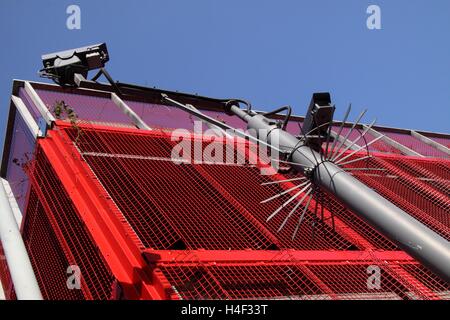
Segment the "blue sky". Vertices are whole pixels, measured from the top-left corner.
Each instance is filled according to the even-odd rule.
[[[287,104],[292,106],[296,114],[304,114],[312,93],[316,91],[330,91],[338,109],[336,118],[341,118],[349,102],[354,106],[353,118],[362,108],[369,108],[366,118],[366,123],[377,116],[379,125],[384,125],[450,133],[450,0],[417,1],[405,0],[387,1],[374,0],[248,1],[237,0],[219,1],[210,0],[110,1],[49,1],[0,0],[0,36],[2,45],[0,64],[0,102],[1,106],[0,129],[3,135],[13,78],[46,81],[37,77],[37,70],[41,68],[40,54],[101,42],[107,42],[111,58],[107,68],[116,80],[219,97],[238,97],[250,100],[256,108],[266,110]],[[66,9],[71,3],[81,7],[81,30],[68,30],[66,26]],[[369,30],[366,25],[366,9],[371,3],[381,7],[381,30]]]

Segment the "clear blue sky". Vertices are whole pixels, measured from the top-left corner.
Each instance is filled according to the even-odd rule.
[[[338,109],[337,118],[341,118],[348,103],[352,102],[355,110],[369,109],[366,122],[377,116],[379,124],[384,125],[450,133],[450,0],[419,1],[405,0],[387,1],[375,0],[247,1],[239,0],[215,1],[211,0],[107,1],[48,1],[0,0],[0,27],[1,49],[0,96],[1,110],[0,129],[3,135],[12,78],[38,80],[37,71],[41,66],[40,54],[101,42],[107,42],[111,58],[107,68],[116,80],[220,97],[239,97],[249,99],[257,109],[268,109],[287,104],[293,105],[296,114],[303,114],[314,91],[330,91]],[[66,26],[66,7],[75,3],[81,7],[81,30],[68,30]],[[381,30],[369,30],[366,26],[367,8],[371,3],[381,7]]]

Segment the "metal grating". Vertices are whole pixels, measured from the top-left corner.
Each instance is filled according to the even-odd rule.
[[[335,293],[337,299],[349,299],[354,300],[375,299],[380,300],[387,299],[392,300],[407,299],[411,298],[407,294],[409,290],[382,268],[380,273],[381,277],[379,287],[375,286],[372,290],[368,285],[368,265],[363,265],[347,263],[334,265],[321,264],[308,266],[312,273],[316,275],[330,290]]]
[[[0,246],[0,280],[5,297],[5,299],[11,300],[15,300],[15,294],[13,285],[10,272],[9,272],[7,263],[1,244]]]
[[[179,266],[161,265],[159,267],[172,285],[172,290],[182,299],[299,299],[313,299],[315,296],[324,299],[323,291],[312,281],[295,265],[245,265],[233,264],[235,265],[217,266]]]
[[[409,159],[397,158],[393,159],[387,158],[383,160],[399,168],[400,168],[415,179],[433,188],[437,192],[443,195],[450,195],[450,170],[445,170],[445,165],[440,161],[425,161]]]
[[[71,198],[65,190],[42,150],[38,148],[35,161],[28,168],[32,185],[42,206],[38,206],[40,213],[45,212],[48,220],[38,224],[39,220],[29,227],[36,236],[42,236],[55,231],[55,237],[50,243],[48,239],[29,239],[29,245],[38,245],[29,253],[33,260],[40,259],[36,264],[39,273],[45,286],[49,286],[55,291],[48,296],[60,299],[57,292],[65,292],[60,288],[66,284],[67,277],[66,270],[69,265],[78,265],[82,275],[81,288],[86,299],[110,299],[114,278],[85,226],[73,205]],[[62,265],[67,262],[62,259],[64,254],[69,264],[65,266],[63,275],[53,275],[52,265]],[[55,261],[51,261],[47,256],[47,251],[51,250],[47,246],[54,247]],[[51,285],[49,281],[54,277],[64,277],[64,282]],[[38,231],[45,226],[50,230]],[[33,223],[31,218],[27,217],[28,223]],[[44,264],[44,260],[49,262]]]
[[[261,204],[261,201],[285,190],[277,185],[261,186],[261,183],[273,181],[273,177],[261,175],[260,171],[257,167],[212,165],[205,165],[201,167],[233,198],[272,233],[279,240],[281,248],[311,249],[333,249],[348,250],[357,249],[355,240],[346,238],[334,230],[327,224],[314,215],[314,206],[311,206],[304,218],[304,223],[300,226],[299,235],[293,241],[291,238],[297,222],[297,218],[289,219],[285,227],[279,232],[277,232],[278,228],[295,205],[295,203],[288,204],[281,213],[273,218],[270,222],[266,222],[267,217],[289,199],[292,195],[287,194],[267,203]],[[299,208],[299,213],[304,208],[305,204],[302,204]],[[278,180],[287,179],[279,175]]]
[[[220,249],[241,248],[266,249],[272,247],[273,243],[254,226],[235,208],[225,199],[190,165],[178,165],[170,161],[170,145],[168,141],[158,138],[123,135],[107,135],[103,132],[103,146],[109,150],[108,157],[103,154],[84,153],[84,158],[111,196],[145,246],[159,249],[178,248],[191,248]],[[134,144],[129,142],[132,138],[140,147],[139,157],[157,157],[165,156],[166,160],[140,159],[129,154]],[[84,152],[87,139],[94,139],[93,134],[82,135],[78,145]],[[113,150],[120,150],[122,154],[116,155]],[[120,181],[120,185],[114,182]]]
[[[366,222],[360,218],[350,210],[346,208],[340,201],[333,196],[322,192],[324,198],[323,201],[325,207],[334,215],[344,221],[347,226],[356,232],[364,237],[374,248],[384,250],[398,250],[397,246],[373,228]]]
[[[382,130],[377,130],[381,133],[398,142],[404,146],[410,149],[415,151],[424,156],[431,157],[448,158],[447,154],[427,144],[415,137],[408,134],[391,132],[386,131]]]
[[[429,289],[433,291],[436,296],[442,299],[450,300],[450,284],[447,283],[439,278],[424,267],[418,264],[406,264],[401,267],[417,279],[420,279]]]
[[[436,190],[425,182],[404,170],[401,162],[410,161],[403,159],[397,163],[393,160],[377,157],[379,158],[372,158],[367,161],[362,162],[356,162],[349,165],[351,167],[365,167],[384,170],[378,171],[363,170],[353,172],[354,176],[372,188],[386,198],[440,234],[447,239],[450,239],[450,218],[448,214],[450,211],[450,199],[449,195]]]
[[[23,236],[40,289],[44,299],[55,300],[81,300],[86,298],[80,290],[69,290],[66,283],[68,276],[66,272],[69,265],[71,265],[68,260],[55,233],[42,205],[35,191],[31,188],[23,231]]]
[[[399,267],[395,264],[380,266],[380,282],[368,284],[368,270],[372,267],[378,267],[370,262],[341,262],[321,261],[320,263],[294,262],[282,263],[256,263],[251,264],[237,263],[206,265],[177,265],[162,263],[158,267],[169,281],[175,294],[181,299],[272,299],[319,300],[327,299],[350,300],[402,300],[432,298],[434,294],[441,298],[446,298],[448,293],[448,287],[438,282],[432,276],[422,277],[428,287],[423,287],[422,291],[394,278],[394,269]],[[403,268],[414,271],[419,269],[418,265],[412,264],[401,264]]]
[[[294,220],[290,220],[283,232],[276,234],[276,230],[282,222],[279,217],[266,227],[262,227],[268,215],[285,201],[289,196],[281,197],[269,204],[263,205],[259,202],[283,190],[279,186],[261,187],[262,182],[273,181],[260,174],[256,166],[244,162],[240,165],[220,164],[174,164],[169,156],[173,146],[168,136],[164,137],[159,133],[136,135],[121,133],[92,131],[88,129],[78,138],[77,145],[84,158],[146,247],[162,249],[174,248],[237,249],[299,248],[304,249],[357,249],[354,241],[334,231],[331,226],[322,222],[310,210],[300,230],[302,235],[292,242],[291,237],[295,225]],[[74,139],[75,131],[69,129],[70,136]],[[205,148],[206,144],[203,140],[201,147]],[[226,146],[221,149],[226,153]],[[236,153],[232,157],[239,157]]]

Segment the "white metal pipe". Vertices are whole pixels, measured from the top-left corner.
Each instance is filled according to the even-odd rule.
[[[115,93],[111,93],[111,97],[112,101],[116,104],[116,106],[120,108],[122,112],[130,118],[133,123],[134,124],[140,129],[148,130],[152,130],[152,128],[147,125],[127,104],[116,94]]]
[[[372,128],[369,129],[369,134],[373,135],[375,138],[382,137],[381,140],[387,144],[399,150],[405,154],[411,156],[424,157],[423,155],[413,150],[398,142],[387,136],[382,134],[376,130]],[[363,125],[364,128],[367,129],[367,126]]]
[[[20,226],[22,222],[22,213],[17,202],[12,190],[11,186],[7,180],[2,178],[0,178],[1,182],[3,185],[7,194],[10,206],[13,212],[15,220],[18,226]]]
[[[0,239],[1,243],[17,297],[20,300],[43,300],[42,296],[30,261],[12,209],[9,202],[8,196],[4,187],[3,183],[1,183],[0,190]]]
[[[55,119],[51,113],[48,109],[45,104],[37,93],[32,86],[28,81],[26,81],[24,87],[26,92],[31,99],[35,106],[41,114],[44,119],[49,126],[51,126]]]
[[[35,139],[38,136],[43,137],[42,133],[33,117],[21,98],[20,98],[13,95],[12,94],[11,99],[20,115],[23,119],[28,128]]]
[[[4,300],[6,299],[3,289],[3,287],[0,279],[0,300]],[[0,260],[4,257],[0,256]]]
[[[450,155],[450,149],[447,147],[425,136],[413,130],[411,130],[411,135],[416,138],[429,145],[449,155]]]

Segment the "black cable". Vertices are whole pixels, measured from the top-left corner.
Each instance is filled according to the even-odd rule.
[[[224,103],[226,109],[231,107],[233,103],[239,104],[241,103],[246,105],[246,110],[248,114],[252,110],[252,106],[250,102],[246,100],[234,98],[221,99],[198,95],[188,94],[183,93],[183,95],[190,98],[195,99],[200,99],[198,100],[204,99],[214,101],[212,102]],[[168,94],[178,94],[178,92],[170,92],[165,90],[161,90],[127,83],[117,82],[117,85],[122,88],[129,88],[134,90],[143,91],[152,91],[156,90]]]
[[[225,102],[225,106],[231,108],[231,107],[233,103],[237,103],[239,106],[239,103],[242,103],[246,105],[247,106],[246,111],[249,115],[250,114],[252,107],[251,103],[245,100],[239,99],[217,99],[218,101]]]
[[[291,107],[287,105],[279,108],[272,111],[267,112],[260,114],[264,116],[269,116],[274,115],[285,110],[287,110],[287,112],[283,121],[282,127],[280,127],[284,130],[285,130],[290,119],[292,113],[292,109]]]

